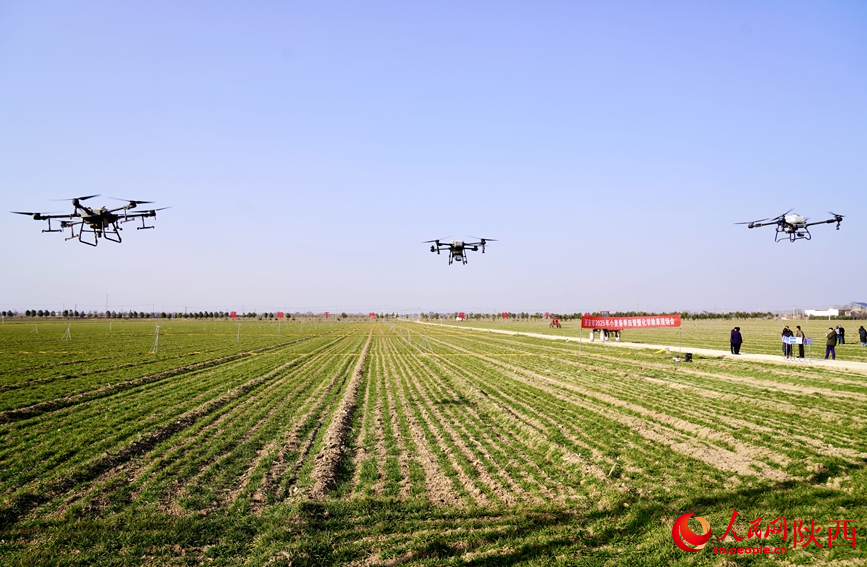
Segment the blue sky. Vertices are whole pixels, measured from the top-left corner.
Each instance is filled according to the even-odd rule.
[[[0,308],[80,306],[113,308],[377,311],[456,310],[473,311],[704,310],[815,308],[867,299],[864,208],[867,170],[867,5],[860,2],[435,2],[254,2],[5,2],[0,5],[0,199],[5,210],[55,211],[67,206],[49,200],[90,194],[152,200],[162,207],[154,231],[123,230],[124,244],[102,243],[95,249],[40,231],[43,224],[7,212],[1,221]],[[830,225],[814,227],[812,242],[774,243],[772,228],[750,230],[732,223],[780,214],[791,208],[818,221],[830,210],[848,215],[839,233]],[[462,267],[430,253],[422,240],[472,235],[500,239]]]

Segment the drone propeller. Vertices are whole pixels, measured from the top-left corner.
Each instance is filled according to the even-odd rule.
[[[440,241],[443,241],[447,239],[449,237],[445,237],[445,238],[431,240],[427,241],[423,241],[423,243],[435,243],[439,244]]]
[[[45,213],[35,212],[28,212],[10,211],[11,213],[16,214],[31,216],[36,220],[44,220],[43,215],[47,215],[58,214],[55,212],[49,212]]]
[[[131,207],[134,207],[141,204],[148,204],[155,203],[152,201],[135,200],[129,199],[122,199],[118,198],[110,197],[111,199],[120,201],[124,201],[128,202]]]
[[[836,230],[840,230],[840,225],[844,217],[844,215],[837,214],[829,211],[829,214],[833,215],[835,220],[837,224],[836,226]]]
[[[470,235],[470,237],[481,241],[483,243],[493,241],[497,241],[497,239],[487,238],[483,238],[477,237]]]
[[[99,197],[101,195],[97,194],[96,194],[88,196],[80,197],[65,199],[54,199],[51,201],[81,201],[90,199],[95,197]]]

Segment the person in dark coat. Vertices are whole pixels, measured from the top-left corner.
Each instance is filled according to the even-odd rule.
[[[861,346],[867,346],[867,329],[865,329],[863,325],[859,328],[859,337],[861,344]]]
[[[834,328],[830,328],[826,334],[826,353],[824,358],[828,360],[829,353],[833,360],[837,359],[836,358],[835,348],[837,344],[837,334]]]
[[[735,327],[731,332],[730,345],[731,343],[731,353],[739,356],[739,351],[742,343],[743,343],[742,335],[741,335],[739,327]]]
[[[794,335],[794,334],[788,326],[785,326],[783,330],[781,335],[782,339],[782,344],[783,356],[786,358],[790,358],[792,351],[792,345],[787,340]]]
[[[838,337],[838,341],[840,345],[845,344],[845,329],[842,325],[840,327],[839,325]]]
[[[803,359],[805,355],[804,350],[804,343],[806,339],[805,335],[800,326],[798,325],[796,328],[795,335],[799,340],[798,344],[799,358]]]

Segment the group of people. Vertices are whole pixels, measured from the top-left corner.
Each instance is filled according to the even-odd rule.
[[[806,336],[799,325],[796,325],[796,331],[794,332],[787,326],[785,326],[782,332],[783,341],[782,345],[783,355],[786,359],[792,357],[792,343],[788,341],[789,337],[796,337],[796,343],[798,347],[798,358],[805,358],[804,345],[806,341]]]
[[[826,353],[824,358],[828,360],[829,354],[834,360],[836,357],[835,347],[839,344],[845,344],[845,329],[839,325],[835,328],[829,327],[828,331],[826,334]],[[861,346],[867,346],[867,330],[863,325],[858,329]]]
[[[788,338],[797,337],[795,343],[798,347],[798,358],[803,359],[805,355],[804,348],[806,342],[806,337],[800,326],[796,324],[796,330],[793,332],[788,325],[784,327],[781,335],[783,355],[786,359],[792,357],[793,345]],[[839,325],[835,328],[829,327],[826,337],[826,346],[825,359],[836,359],[836,346],[839,344],[845,344],[845,329]],[[743,338],[739,327],[734,327],[731,332],[730,344],[732,354],[739,355],[741,346],[743,342]],[[867,329],[862,325],[858,330],[861,346],[867,346]]]

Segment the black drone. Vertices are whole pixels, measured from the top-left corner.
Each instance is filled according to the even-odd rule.
[[[426,243],[433,243],[429,251],[439,254],[441,250],[449,250],[449,266],[455,260],[467,264],[466,252],[470,250],[477,251],[481,248],[483,254],[485,251],[486,242],[496,241],[496,239],[490,239],[480,238],[478,242],[465,242],[461,240],[452,240],[447,243],[441,243],[440,239],[423,242]]]
[[[113,242],[121,243],[120,224],[140,218],[143,224],[137,230],[155,228],[144,223],[146,218],[156,217],[156,211],[166,208],[129,212],[139,205],[153,203],[149,201],[145,201],[118,199],[117,200],[128,201],[126,205],[112,209],[104,207],[92,208],[81,204],[81,202],[101,195],[91,195],[70,199],[75,211],[69,214],[63,214],[41,213],[12,211],[12,213],[31,216],[35,220],[44,220],[48,222],[48,227],[41,232],[62,232],[66,228],[70,229],[70,235],[65,240],[77,238],[80,242],[92,246],[97,246],[100,237]],[[52,228],[52,219],[60,219],[60,228]],[[84,234],[93,235],[92,242],[89,236],[85,239]]]
[[[811,235],[807,227],[822,224],[826,224],[837,223],[836,229],[839,230],[844,216],[832,212],[828,212],[833,218],[826,220],[814,222],[806,222],[810,220],[797,213],[792,213],[792,208],[788,211],[778,216],[759,220],[739,223],[734,224],[746,224],[750,229],[763,226],[776,225],[775,243],[788,238],[792,242],[800,239],[811,240]]]

